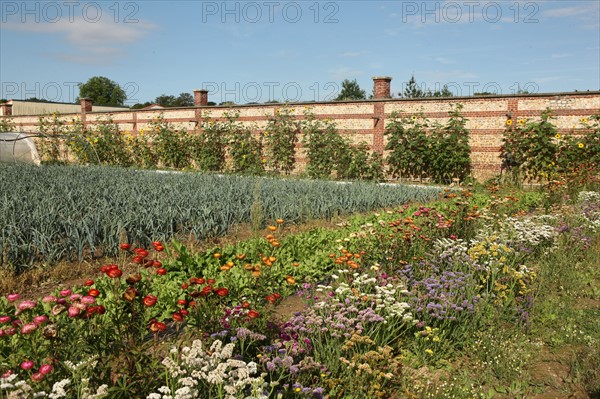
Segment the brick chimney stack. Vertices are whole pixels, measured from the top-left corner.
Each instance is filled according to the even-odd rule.
[[[385,76],[376,76],[372,78],[374,83],[374,99],[382,99],[391,98],[391,82],[392,78]]]
[[[197,89],[193,91],[194,93],[194,105],[197,106],[207,106],[208,104],[208,90],[205,90]]]

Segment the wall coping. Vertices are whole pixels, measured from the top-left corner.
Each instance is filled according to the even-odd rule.
[[[543,93],[517,94],[500,94],[476,96],[431,97],[413,98],[393,98],[335,101],[315,101],[280,103],[246,104],[232,105],[219,105],[176,107],[170,107],[158,110],[128,109],[109,111],[99,111],[85,112],[89,115],[96,114],[115,114],[137,112],[150,112],[180,110],[192,110],[196,109],[207,110],[216,109],[221,110],[225,109],[254,108],[277,108],[285,106],[300,106],[323,105],[350,104],[358,104],[396,102],[424,102],[447,101],[455,102],[467,100],[474,101],[491,99],[516,98],[534,98],[557,97],[588,96],[595,96],[600,95],[600,90],[596,91],[557,92]],[[21,117],[46,116],[49,114],[37,114],[33,115],[13,115],[12,117]],[[81,113],[68,113],[60,115],[78,115]]]

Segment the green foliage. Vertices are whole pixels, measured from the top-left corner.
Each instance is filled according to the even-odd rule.
[[[79,98],[87,98],[91,99],[94,105],[113,106],[123,106],[127,98],[125,91],[115,82],[105,77],[99,76],[90,78],[86,83],[78,83],[79,91],[79,96],[75,102],[79,102]]]
[[[180,93],[180,95],[176,97],[173,95],[166,95],[164,94],[157,97],[154,101],[154,103],[160,105],[164,107],[179,107],[194,106],[194,99],[192,95],[188,93]],[[147,106],[152,104],[148,104]]]
[[[600,116],[596,115],[581,119],[582,132],[561,134],[551,120],[552,111],[547,108],[541,115],[539,120],[534,121],[520,117],[516,122],[512,119],[507,120],[503,138],[501,157],[503,161],[503,168],[507,170],[515,181],[521,181],[525,179],[532,181],[551,181],[562,175],[568,175],[574,177],[583,173],[593,175],[597,173],[600,162]]]
[[[462,108],[462,104],[458,104],[448,112],[450,119],[444,127],[438,124],[432,125],[428,119],[424,117],[422,113],[409,117],[401,117],[396,113],[392,114],[391,121],[386,127],[385,135],[389,138],[385,149],[390,151],[387,159],[389,170],[393,177],[422,179],[428,177],[438,183],[450,183],[454,177],[463,180],[470,175],[471,169],[469,138],[469,131],[465,128],[467,120],[460,112]]]
[[[382,156],[377,152],[373,152],[369,155],[369,145],[361,141],[357,146],[353,146],[346,144],[339,153],[337,164],[337,178],[347,180],[366,180],[379,182],[384,180],[384,168]]]
[[[322,179],[329,179],[338,166],[339,158],[348,145],[337,131],[335,124],[329,120],[316,119],[314,115],[308,111],[305,112],[306,118],[303,124],[303,131],[304,137],[303,142],[308,160],[306,167],[306,172],[311,178]]]
[[[429,140],[426,130],[429,126],[429,121],[424,118],[423,114],[415,115],[409,118],[405,117],[400,118],[397,113],[393,113],[391,117],[391,121],[386,127],[385,135],[388,136],[388,142],[385,149],[390,151],[386,160],[388,164],[389,171],[393,177],[398,177],[403,178],[414,177],[422,179],[427,176],[427,169],[429,164],[431,153]]]
[[[88,133],[92,136],[92,143],[94,154],[98,159],[101,164],[119,166],[131,166],[133,162],[127,136],[121,132],[118,126],[110,117],[93,126],[94,130]]]
[[[299,134],[302,128],[302,123],[296,120],[292,114],[293,111],[287,107],[277,109],[275,116],[269,121],[264,133],[267,166],[277,173],[289,174],[293,171],[296,163],[296,146]]]
[[[406,98],[414,98],[437,97],[452,97],[453,94],[446,85],[440,90],[434,90],[423,88],[417,84],[414,74],[408,82],[407,85],[402,93],[399,93],[400,96]]]
[[[348,79],[344,79],[341,84],[341,90],[339,94],[335,99],[336,101],[355,100],[362,100],[366,99],[366,92],[361,89],[355,78],[352,82]]]
[[[41,136],[37,142],[41,161],[45,163],[64,163],[68,161],[68,150],[63,141],[68,137],[69,128],[65,121],[56,112],[50,116],[44,116],[39,118],[38,126]]]
[[[149,123],[150,135],[152,138],[153,151],[161,165],[168,168],[183,169],[191,166],[191,156],[188,144],[188,133],[184,130],[176,131],[161,115]]]
[[[231,163],[231,171],[235,173],[258,175],[264,173],[262,153],[262,142],[253,136],[252,129],[237,121],[238,115],[228,115],[227,135],[229,142],[229,155]]]
[[[304,219],[308,208],[313,217],[330,218],[338,214],[372,209],[399,204],[414,199],[426,199],[437,195],[437,191],[400,186],[396,187],[383,187],[357,183],[346,185],[316,181],[293,181],[232,176],[205,175],[189,173],[169,174],[104,167],[36,167],[10,164],[0,166],[0,178],[7,187],[15,187],[0,196],[0,241],[2,266],[19,270],[38,260],[52,262],[61,259],[73,260],[91,256],[115,254],[121,237],[126,236],[127,242],[147,244],[154,239],[164,239],[174,237],[207,237],[224,235],[234,224],[251,222],[258,225],[269,219],[282,218],[293,223]],[[252,205],[260,203],[261,212],[251,211]]]
[[[212,120],[207,116],[202,125],[200,134],[192,138],[193,158],[198,168],[203,171],[223,171],[225,168],[226,144],[227,136],[229,131],[227,123]]]
[[[471,174],[471,164],[469,138],[469,131],[465,128],[467,120],[460,112],[462,108],[462,104],[457,104],[449,113],[450,118],[445,126],[436,126],[432,132],[430,139],[432,143],[431,146],[430,174],[434,181],[447,184],[452,182],[452,178],[457,178],[463,181]]]

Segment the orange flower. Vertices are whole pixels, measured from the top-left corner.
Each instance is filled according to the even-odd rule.
[[[271,225],[266,228],[271,231],[275,231],[278,229],[276,228],[278,227],[274,226]]]
[[[212,255],[214,256],[213,257],[217,259],[221,258],[221,254],[220,253],[216,253]]]
[[[276,223],[279,224],[283,224],[284,222],[284,220],[282,219],[276,219]]]
[[[246,254],[238,254],[237,256],[236,254],[236,258],[239,260],[243,260],[245,258]]]
[[[285,278],[287,283],[291,285],[295,285],[296,283],[296,282],[295,278],[291,276],[288,276]]]

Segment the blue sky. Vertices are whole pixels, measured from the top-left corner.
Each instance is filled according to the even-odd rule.
[[[600,0],[489,1],[485,0],[433,1],[124,1],[19,1],[1,0],[0,8],[0,98],[17,99],[35,97],[72,103],[78,94],[76,82],[84,82],[93,76],[105,76],[121,85],[128,95],[127,105],[152,100],[163,93],[175,95],[201,88],[209,89],[209,101],[262,102],[274,99],[281,101],[326,100],[336,96],[343,78],[354,79],[370,94],[373,76],[392,76],[392,92],[397,96],[413,73],[419,83],[433,89],[447,85],[455,95],[469,95],[483,91],[509,94],[519,89],[541,92],[600,90]]]

